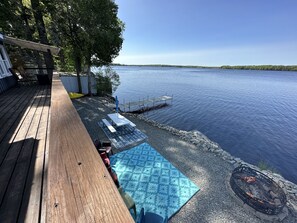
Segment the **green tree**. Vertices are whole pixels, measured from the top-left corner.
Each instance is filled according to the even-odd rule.
[[[39,0],[7,0],[0,3],[0,31],[7,35],[24,39],[31,41],[40,42],[45,44],[49,44],[47,37],[46,26],[45,28],[44,18],[45,12],[43,3]],[[34,51],[26,50],[26,56],[28,56],[30,62],[35,61],[38,67],[42,67],[42,57],[38,51]],[[48,53],[43,53],[44,58],[47,68],[54,68],[53,57]],[[19,51],[15,46],[13,51]],[[48,69],[49,76],[51,76],[50,71],[53,71]],[[13,53],[10,55],[18,55],[18,53]],[[42,73],[42,70],[39,70],[39,73]],[[11,59],[14,60],[14,58]]]
[[[59,66],[65,70],[74,67],[77,73],[79,89],[81,93],[80,75],[84,67],[86,67],[89,75],[91,65],[101,66],[110,64],[120,51],[123,42],[122,33],[124,29],[124,24],[118,19],[117,14],[118,8],[113,0],[6,0],[0,2],[0,31],[7,35],[21,38],[46,44],[53,44],[62,48],[60,58]],[[50,54],[44,53],[44,60],[48,68],[53,68],[53,60]],[[30,57],[34,58],[37,62],[38,66],[41,66],[42,60],[39,52],[31,52]]]
[[[49,41],[47,36],[47,32],[44,21],[43,14],[45,14],[44,7],[45,6],[41,5],[39,0],[31,0],[31,5],[33,13],[35,20],[35,25],[37,29],[39,37],[39,39],[41,43],[49,45]],[[50,79],[52,79],[54,64],[53,58],[50,52],[50,51],[43,53],[45,62],[47,68],[47,72],[49,76]]]
[[[83,42],[83,33],[84,33],[83,29],[80,25],[80,19],[77,13],[78,13],[79,9],[77,1],[73,0],[53,0],[49,5],[51,9],[50,11],[51,23],[51,30],[55,30],[57,38],[61,46],[64,53],[66,52],[66,54],[63,54],[63,58],[68,56],[70,59],[69,63],[73,63],[76,71],[79,91],[80,92],[82,91],[80,78],[80,74],[82,69]]]
[[[80,75],[83,66],[86,66],[88,75],[90,75],[90,69],[92,65],[100,66],[110,64],[112,61],[118,54],[121,48],[123,40],[122,35],[124,27],[123,23],[117,18],[118,7],[112,0],[62,0],[56,2],[56,9],[52,16],[53,22],[55,20],[56,28],[64,42],[71,51],[78,79],[79,88],[81,92],[80,79]]]
[[[121,49],[123,41],[122,33],[124,29],[124,25],[117,17],[118,8],[116,4],[112,1],[108,0],[82,0],[82,4],[80,8],[81,15],[82,19],[81,22],[83,26],[86,33],[85,38],[85,60],[87,68],[88,78],[88,83],[89,94],[91,94],[90,79],[90,69],[92,65],[101,66],[110,64],[116,56],[118,56],[119,52]]]
[[[97,91],[99,95],[111,94],[116,91],[117,88],[120,84],[120,78],[116,71],[114,70],[109,66],[108,66],[103,69],[98,70],[95,76],[97,83]]]
[[[80,6],[80,10],[82,19],[81,22],[86,32],[85,38],[84,57],[85,64],[87,67],[88,79],[88,83],[89,94],[91,94],[90,69],[92,65],[101,66],[110,64],[112,61],[118,54],[121,48],[123,40],[122,35],[124,25],[117,17],[118,6],[112,1],[106,0],[92,0],[90,1],[82,1]],[[89,16],[84,16],[87,14]]]

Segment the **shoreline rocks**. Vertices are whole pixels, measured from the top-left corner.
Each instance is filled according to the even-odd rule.
[[[260,170],[260,168],[256,166],[243,161],[240,158],[232,156],[231,154],[224,150],[216,143],[207,138],[204,134],[196,130],[190,131],[179,130],[170,126],[163,124],[161,124],[146,117],[142,115],[132,114],[128,114],[134,117],[160,129],[165,130],[179,137],[184,140],[193,144],[197,146],[197,148],[206,151],[210,152],[226,161],[235,168],[241,165],[246,165],[266,175],[275,181],[284,191],[287,197],[287,206],[291,212],[292,212],[293,216],[297,218],[297,185],[283,178],[280,174],[274,173],[268,170]]]

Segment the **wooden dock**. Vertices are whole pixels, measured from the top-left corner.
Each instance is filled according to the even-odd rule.
[[[152,98],[147,97],[146,99],[142,99],[142,100],[125,103],[119,105],[120,109],[125,112],[136,113],[143,113],[143,112],[155,109],[166,106],[169,104],[167,103],[172,103],[173,97],[174,96],[169,96],[165,95],[165,96],[156,97]]]

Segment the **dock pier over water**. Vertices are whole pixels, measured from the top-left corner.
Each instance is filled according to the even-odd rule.
[[[119,106],[122,111],[130,113],[137,113],[139,114],[148,111],[160,108],[167,106],[172,103],[173,99],[173,96],[164,95],[164,96],[157,97],[151,98],[147,97],[146,99],[139,100],[126,103],[125,102],[125,101],[121,104]]]

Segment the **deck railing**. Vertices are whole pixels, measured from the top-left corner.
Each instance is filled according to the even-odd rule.
[[[58,76],[54,75],[52,87],[49,138],[49,153],[47,187],[47,205],[46,222],[134,222],[105,166],[96,150],[91,139]]]

